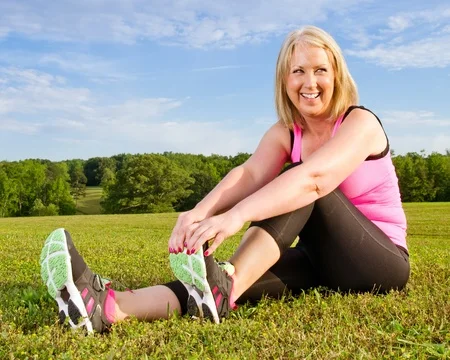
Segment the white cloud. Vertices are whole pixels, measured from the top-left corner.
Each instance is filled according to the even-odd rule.
[[[409,127],[413,125],[426,125],[427,128],[434,127],[450,127],[450,118],[442,118],[437,115],[431,111],[384,111],[382,113],[383,123],[401,126]]]
[[[393,16],[389,16],[387,24],[390,31],[397,32],[401,32],[411,27],[425,24],[426,25],[431,25],[435,28],[444,25],[448,24],[448,20],[450,19],[450,7],[436,7],[438,8],[411,12],[404,12]]]
[[[66,87],[64,78],[37,71],[28,69],[6,68],[0,68],[0,73],[6,81],[6,86],[0,86],[0,98],[5,106],[0,105],[0,113],[35,114],[44,114],[47,112],[56,111],[66,113],[76,113],[89,111],[90,95],[90,91],[85,88],[74,88]]]
[[[203,47],[211,45],[223,47],[232,47],[244,43],[261,41],[270,36],[277,35],[303,23],[314,23],[326,20],[329,14],[343,13],[352,6],[362,2],[357,0],[325,0],[314,2],[303,0],[281,0],[275,3],[255,0],[242,1],[234,0],[219,0],[211,2],[192,0],[181,1],[171,0],[162,2],[133,0],[128,1],[112,0],[107,2],[101,1],[80,1],[74,2],[64,1],[50,2],[34,1],[18,4],[0,3],[0,22],[3,26],[0,36],[7,36],[12,33],[21,34],[31,38],[58,41],[85,42],[116,42],[130,44],[146,39],[193,47]]]
[[[5,132],[9,132],[25,134],[30,135],[38,133],[41,128],[42,128],[42,124],[36,123],[25,123],[20,121],[7,119],[4,119],[0,117],[0,131]]]
[[[382,66],[396,70],[413,67],[420,68],[445,67],[450,66],[450,36],[439,36],[441,37],[427,38],[400,45],[396,43],[387,45],[381,44],[370,49],[356,50],[346,50],[347,54],[374,62]]]
[[[2,130],[27,133],[37,132],[46,128],[87,131],[95,127],[100,131],[120,131],[125,125],[143,123],[150,121],[156,121],[167,112],[180,106],[184,100],[177,100],[165,98],[149,98],[130,100],[114,105],[101,104],[87,88],[74,88],[65,84],[65,79],[34,70],[11,68],[0,68],[0,73],[5,81],[4,85],[0,87],[0,121],[2,125]],[[29,118],[39,119],[40,125],[23,120],[24,114]]]
[[[57,66],[64,71],[78,73],[88,77],[97,82],[104,82],[102,83],[110,82],[123,81],[131,78],[130,77],[117,71],[116,66],[112,61],[108,61],[88,55],[79,53],[73,53],[69,52],[60,54],[54,53],[45,54],[38,57],[39,64]]]
[[[403,31],[411,26],[412,24],[411,18],[404,16],[390,16],[388,20],[388,27],[394,32],[399,32]]]
[[[401,12],[387,17],[387,20],[382,21],[382,16],[377,24],[362,25],[362,29],[357,28],[349,36],[356,39],[359,46],[345,52],[349,55],[365,59],[378,65],[392,69],[446,67],[450,65],[450,38],[449,34],[450,6],[441,6],[436,8],[419,11]]]
[[[88,89],[72,88],[61,79],[35,70],[11,68],[0,68],[0,73],[4,74],[8,87],[0,87],[0,131],[47,137],[51,141],[61,142],[69,146],[83,145],[86,151],[94,153],[101,147],[110,146],[114,144],[116,151],[139,152],[177,151],[181,152],[210,154],[214,153],[231,155],[240,152],[253,152],[264,131],[269,127],[267,119],[256,121],[268,126],[258,126],[259,132],[243,133],[242,129],[236,129],[236,121],[220,119],[216,122],[201,122],[194,119],[169,117],[172,110],[179,108],[189,99],[154,98],[134,99],[111,105],[101,104]]]

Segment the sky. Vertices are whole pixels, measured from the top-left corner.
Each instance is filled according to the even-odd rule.
[[[240,152],[253,152],[263,134],[276,120],[273,96],[275,62],[283,40],[290,31],[306,25],[315,25],[329,32],[340,45],[359,90],[361,104],[377,113],[383,123],[395,154],[424,151],[444,153],[450,146],[450,2],[446,0],[366,0],[280,0],[274,1],[240,0],[72,0],[0,0],[0,160],[12,161],[33,158],[55,161],[121,154],[176,152],[199,154],[235,155]]]

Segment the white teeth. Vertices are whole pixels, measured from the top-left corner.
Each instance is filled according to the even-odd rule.
[[[301,93],[301,97],[302,96],[309,99],[313,99],[317,98],[320,94],[321,93],[311,93],[313,94],[305,93]]]

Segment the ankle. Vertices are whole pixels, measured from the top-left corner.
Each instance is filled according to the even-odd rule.
[[[115,291],[109,288],[108,287],[107,292],[107,293],[103,307],[103,311],[106,318],[111,324],[117,321],[117,309],[118,307],[116,299],[116,295]]]

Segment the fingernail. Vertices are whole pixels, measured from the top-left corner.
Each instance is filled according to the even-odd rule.
[[[187,242],[184,242],[184,247],[187,247]]]
[[[204,253],[204,256],[209,256],[209,252],[207,249]]]
[[[180,253],[183,251],[181,247],[179,247],[178,250],[179,254]]]
[[[169,249],[169,253],[173,253],[173,250],[170,246]]]

